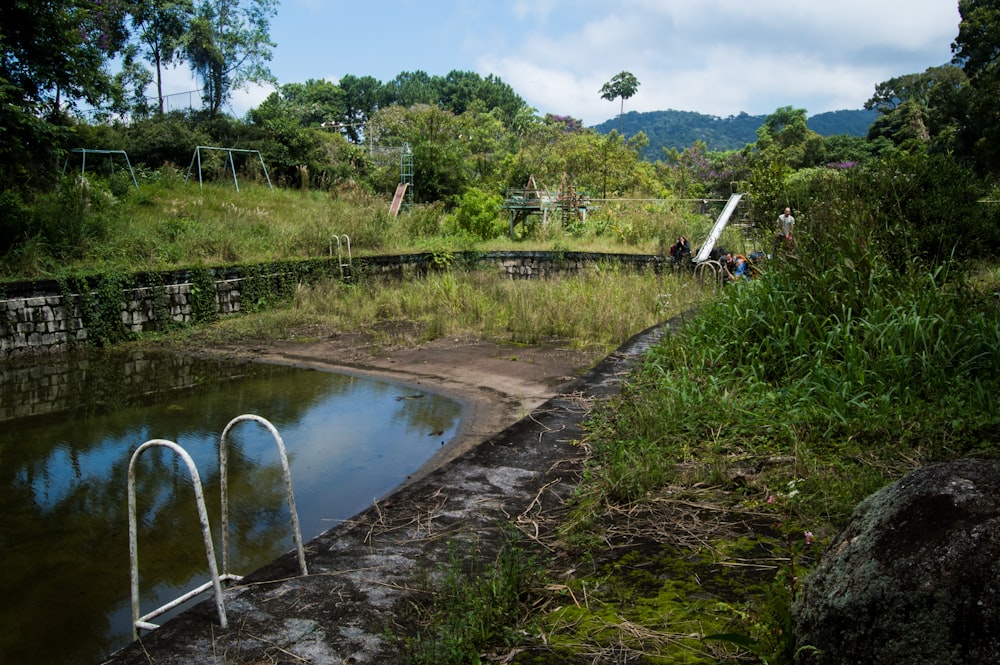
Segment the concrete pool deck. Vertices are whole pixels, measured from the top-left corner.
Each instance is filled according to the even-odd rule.
[[[458,450],[358,515],[308,542],[305,549],[310,574],[301,577],[293,551],[251,574],[224,593],[229,626],[221,629],[211,597],[104,660],[109,665],[220,663],[258,664],[269,663],[402,663],[407,660],[401,636],[408,634],[406,611],[422,575],[444,569],[456,552],[490,562],[499,550],[505,526],[513,524],[531,538],[537,536],[538,516],[563,506],[577,486],[586,453],[577,443],[584,435],[583,425],[593,403],[618,394],[622,379],[647,348],[660,339],[669,326],[655,327],[635,336],[580,377],[559,383],[558,392],[518,421],[494,435]]]

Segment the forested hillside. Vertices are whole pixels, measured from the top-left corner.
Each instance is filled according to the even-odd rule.
[[[641,113],[633,111],[625,114],[620,125],[617,116],[593,127],[600,133],[608,133],[621,127],[627,137],[643,131],[649,139],[649,144],[643,151],[643,158],[653,161],[663,158],[663,148],[685,149],[698,140],[705,142],[709,150],[716,151],[739,149],[757,140],[756,131],[764,123],[766,116],[742,113],[724,118],[690,111],[667,110]],[[807,119],[808,128],[823,136],[830,136],[843,134],[864,137],[878,114],[873,110],[841,110],[813,115]]]

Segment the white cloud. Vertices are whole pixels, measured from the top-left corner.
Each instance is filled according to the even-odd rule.
[[[676,109],[726,116],[743,112],[762,115],[787,104],[813,113],[844,108],[860,108],[881,81],[948,62],[959,19],[955,0],[751,0],[513,0],[508,3],[455,0],[427,4],[416,0],[371,0],[366,4],[333,3],[328,0],[285,0],[271,29],[278,46],[271,68],[283,84],[324,77],[336,82],[345,73],[388,81],[401,72],[419,69],[442,76],[454,69],[497,75],[541,113],[570,114],[592,125],[617,116],[619,104],[600,99],[599,88],[621,70],[633,72],[641,83],[636,95],[625,102],[625,112]],[[270,90],[259,88],[233,94],[232,109],[240,116],[265,98]],[[199,86],[185,69],[171,75],[169,92],[197,91]]]
[[[620,70],[632,71],[641,82],[637,94],[625,103],[625,110],[691,110],[725,116],[744,111],[755,114],[768,113],[781,106],[805,107],[810,114],[843,108],[860,108],[881,80],[947,63],[959,20],[957,6],[936,0],[840,0],[832,4],[797,0],[625,0],[613,6],[591,2],[571,3],[549,0],[543,4],[515,2],[513,16],[521,22],[522,39],[515,52],[481,57],[480,70],[495,73],[541,111],[580,116],[589,125],[617,115],[618,107],[599,98],[598,88]]]

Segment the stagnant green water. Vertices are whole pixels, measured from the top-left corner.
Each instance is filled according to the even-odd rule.
[[[350,376],[270,365],[227,363],[166,355],[103,354],[60,357],[38,365],[0,362],[0,663],[94,663],[131,640],[127,513],[127,471],[132,452],[145,441],[158,437],[179,443],[193,457],[204,484],[209,516],[219,549],[218,440],[227,423],[240,414],[254,413],[274,423],[287,448],[303,537],[308,540],[362,510],[403,481],[456,433],[462,405],[449,399],[402,386]],[[138,510],[141,520],[138,543],[143,614],[209,578],[188,468],[170,450],[147,450],[137,471]],[[280,464],[272,434],[255,422],[237,424],[229,438],[230,543],[232,571],[245,574],[293,548]]]

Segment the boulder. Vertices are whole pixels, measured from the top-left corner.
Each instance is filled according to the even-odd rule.
[[[968,459],[924,466],[870,496],[858,506],[845,530],[837,536],[815,571],[806,580],[793,610],[798,664],[945,665],[1000,663],[1000,604],[996,595],[1000,584],[1000,460]]]

